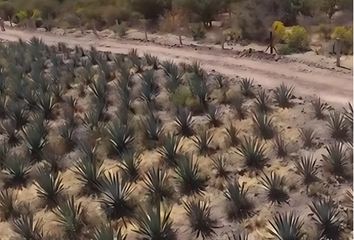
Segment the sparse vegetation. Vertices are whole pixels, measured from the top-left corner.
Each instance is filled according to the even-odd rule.
[[[284,109],[284,108],[288,108],[291,107],[290,99],[291,99],[294,88],[293,87],[289,87],[282,83],[281,85],[274,90],[274,99],[277,104]]]
[[[266,173],[263,177],[262,175],[262,183],[265,188],[267,193],[266,193],[268,201],[272,202],[273,203],[277,202],[276,203],[280,204],[284,202],[288,202],[289,196],[284,187],[285,187],[285,181],[286,181],[284,176],[280,176],[273,172],[272,171],[269,177]]]

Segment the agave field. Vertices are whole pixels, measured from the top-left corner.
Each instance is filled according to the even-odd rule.
[[[71,48],[64,43],[48,46],[36,37],[28,41],[9,42],[0,44],[0,115],[1,119],[0,152],[1,181],[0,204],[0,239],[92,239],[96,240],[147,239],[153,240],[184,239],[272,239],[289,240],[312,239],[352,239],[353,217],[352,171],[353,167],[353,109],[351,104],[335,108],[321,100],[319,96],[299,96],[289,82],[267,90],[258,85],[262,79],[228,78],[220,73],[206,72],[198,62],[185,62],[159,59],[149,54],[130,50],[128,54],[114,54],[76,46]]]

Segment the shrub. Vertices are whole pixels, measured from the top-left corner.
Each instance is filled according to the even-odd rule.
[[[11,226],[12,230],[18,234],[24,239],[28,240],[33,239],[33,240],[42,239],[43,237],[43,231],[42,227],[43,227],[43,218],[37,219],[36,223],[34,220],[34,217],[32,213],[28,213],[30,214],[25,214],[14,220]]]
[[[282,135],[279,133],[275,134],[273,145],[276,150],[278,159],[279,158],[283,158],[287,156],[287,145],[284,140]]]
[[[353,54],[353,29],[352,25],[351,28],[347,28],[343,26],[339,26],[337,27],[336,27],[332,35],[331,36],[332,39],[340,38],[341,39],[342,47],[341,49],[343,53],[348,54]]]
[[[200,23],[196,26],[193,26],[191,29],[191,33],[193,37],[194,40],[198,40],[203,39],[206,37],[206,33],[207,31],[204,26],[204,24]]]
[[[289,108],[291,105],[290,101],[294,87],[288,87],[283,83],[279,86],[281,87],[276,87],[276,89],[272,91],[274,91],[274,99],[277,104],[284,109],[285,108]]]
[[[328,110],[328,106],[323,103],[321,103],[320,97],[318,97],[312,102],[311,107],[313,110],[317,119],[320,120],[324,119],[325,116],[324,113],[325,110]]]
[[[288,35],[288,39],[287,37],[288,43],[290,48],[294,49],[296,51],[300,51],[300,52],[308,50],[309,46],[308,34],[305,28],[300,26],[294,26],[293,25],[292,30]]]
[[[122,22],[122,23],[117,25],[117,24],[113,26],[110,27],[111,30],[116,34],[121,37],[125,36],[127,31],[128,31],[128,27],[126,22]]]
[[[269,229],[269,232],[274,236],[281,240],[301,240],[304,233],[301,233],[301,227],[305,224],[301,221],[299,221],[299,217],[297,216],[292,212],[291,213],[287,214],[289,213],[283,214],[279,213],[273,217],[274,221],[274,223],[270,221],[269,221],[272,226],[273,230]]]
[[[283,202],[287,202],[289,198],[289,194],[284,190],[285,182],[286,181],[284,176],[280,177],[280,176],[273,172],[271,172],[270,176],[264,174],[264,177],[261,177],[263,186],[266,188],[267,193],[267,200],[273,203],[278,202],[276,203],[281,204]]]
[[[331,33],[333,33],[333,29],[334,30],[332,25],[328,24],[320,24],[319,27],[318,32],[320,35],[322,39],[326,40],[326,41],[331,39]]]
[[[272,25],[273,33],[274,31],[275,42],[282,42],[285,36],[285,28],[283,23],[279,21],[274,21]]]
[[[244,158],[244,165],[252,169],[253,170],[262,169],[264,165],[268,160],[264,153],[265,151],[265,145],[260,142],[257,138],[252,138],[254,139],[250,138],[252,137],[246,138],[246,136],[240,147],[237,148],[237,152],[235,152]]]
[[[256,111],[258,112],[254,112],[252,117],[253,121],[253,127],[256,133],[257,132],[258,132],[264,140],[270,139],[274,137],[274,130],[272,122],[273,117],[268,118],[267,114],[265,112],[261,111]]]
[[[340,175],[344,175],[345,169],[346,171],[345,167],[348,163],[347,164],[348,157],[346,153],[346,149],[343,144],[339,142],[335,142],[330,145],[326,146],[326,149],[328,154],[326,155],[322,155],[323,159],[331,165],[332,169],[333,172]]]
[[[313,160],[313,156],[309,156],[303,157],[303,155],[299,161],[295,161],[294,163],[298,171],[303,178],[303,183],[307,186],[309,186],[311,183],[321,180],[316,176],[317,172],[316,163],[317,159]]]
[[[314,145],[313,140],[314,138],[315,140],[315,131],[311,128],[301,128],[300,130],[299,128],[300,135],[304,142],[304,143],[303,147],[306,148],[306,147],[310,148]]]
[[[348,138],[348,128],[347,123],[345,120],[345,118],[342,113],[335,111],[330,114],[327,125],[330,128],[331,132],[331,137],[337,140],[344,140]]]
[[[225,157],[221,156],[216,156],[218,157],[212,158],[213,164],[213,169],[217,170],[216,171],[216,178],[218,178],[220,177],[226,180],[229,180],[230,178],[228,175],[232,172],[230,171],[229,171],[226,163],[227,159]]]

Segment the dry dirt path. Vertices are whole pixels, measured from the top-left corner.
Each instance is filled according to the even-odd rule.
[[[21,31],[9,28],[4,32],[0,32],[0,39],[11,41],[16,41],[20,38],[27,40],[34,36],[38,37],[48,44],[54,44],[60,42],[64,42],[71,46],[76,45],[80,45],[83,47],[95,46],[98,50],[105,51],[110,51],[116,53],[126,53],[133,48],[137,49],[139,53],[148,52],[157,56],[161,59],[173,59],[177,61],[192,61],[197,60],[201,62],[204,69],[208,71],[214,70],[230,77],[238,76],[243,77],[254,78],[255,83],[267,88],[273,88],[279,85],[283,82],[289,85],[293,85],[295,88],[294,94],[297,96],[308,95],[319,95],[328,102],[344,104],[353,100],[353,76],[352,70],[347,70],[342,68],[328,69],[324,69],[316,67],[310,67],[306,64],[300,61],[278,61],[261,59],[257,60],[253,60],[245,58],[237,58],[232,50],[222,50],[208,47],[182,46],[184,47],[166,46],[165,44],[147,43],[131,40],[119,40],[107,38],[103,38],[98,39],[90,35],[81,36],[52,34],[38,31]]]

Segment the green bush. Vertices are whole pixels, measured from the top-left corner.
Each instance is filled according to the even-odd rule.
[[[272,25],[272,29],[274,33],[275,38],[277,42],[282,42],[285,36],[285,28],[283,23],[279,21],[274,21],[274,23]]]
[[[275,47],[277,50],[279,54],[284,55],[289,55],[295,51],[291,48],[290,48],[288,44],[278,44],[276,45],[275,46]]]
[[[28,18],[27,13],[27,11],[20,10],[16,15],[18,18],[20,22],[27,19]]]
[[[330,24],[320,24],[318,30],[319,36],[320,34],[321,39],[326,40],[326,41],[331,39],[331,34],[333,31],[333,26]]]
[[[119,35],[121,37],[125,36],[128,29],[127,23],[125,22],[120,23],[122,24],[117,25],[117,24],[109,28],[114,32],[114,33]]]
[[[204,39],[206,35],[206,31],[207,32],[204,26],[204,24],[200,23],[199,25],[195,26],[192,27],[191,30],[192,35],[194,40],[197,40]]]
[[[340,38],[342,43],[342,49],[341,49],[344,54],[353,54],[353,29],[352,25],[351,28],[347,28],[343,26],[338,26],[340,27],[336,27],[332,35],[331,36],[332,39]]]
[[[173,104],[177,106],[180,105],[184,107],[188,105],[189,102],[193,100],[193,96],[192,93],[188,87],[184,86],[179,86],[173,95],[171,95],[171,101]]]
[[[306,51],[309,49],[309,43],[308,34],[305,28],[297,25],[292,27],[292,31],[288,34],[287,41],[289,48],[294,50],[295,51],[299,52]]]

